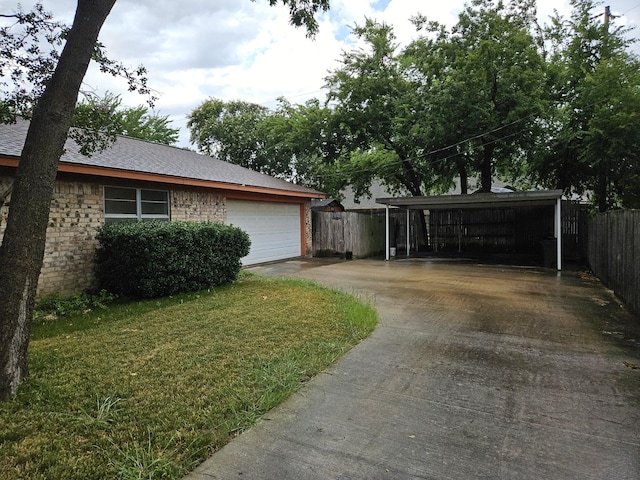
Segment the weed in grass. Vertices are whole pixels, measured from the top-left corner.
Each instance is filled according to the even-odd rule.
[[[68,295],[53,294],[45,296],[37,300],[34,309],[34,320],[38,321],[51,320],[77,313],[88,313],[96,309],[105,309],[116,300],[116,296],[103,290],[95,294],[83,293]]]
[[[104,452],[108,458],[109,465],[115,470],[116,478],[123,480],[132,480],[170,478],[177,478],[182,473],[173,458],[174,452],[170,447],[173,442],[173,438],[163,447],[159,448],[154,445],[152,431],[148,430],[147,437],[143,443],[133,440],[120,445],[110,441],[112,447],[108,452]]]
[[[114,397],[108,396],[102,399],[98,396],[96,396],[96,407],[95,412],[88,412],[81,408],[81,414],[77,415],[76,419],[87,425],[108,425],[116,420],[116,416],[120,409],[114,407],[123,400],[118,397]]]

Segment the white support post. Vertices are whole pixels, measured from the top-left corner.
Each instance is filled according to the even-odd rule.
[[[557,245],[557,253],[556,251],[557,259],[557,270],[560,271],[562,270],[562,226],[561,205],[562,199],[558,197],[555,212],[555,234]]]
[[[406,254],[407,258],[409,258],[410,252],[410,211],[411,210],[407,209],[407,214],[406,218],[407,222],[406,237]]]
[[[389,205],[387,203],[386,208],[386,242],[385,257],[386,261],[390,261],[390,227],[389,223],[390,219],[389,209]]]

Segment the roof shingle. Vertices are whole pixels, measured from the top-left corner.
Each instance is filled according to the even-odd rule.
[[[181,178],[196,180],[215,182],[308,194],[309,197],[323,197],[322,193],[312,189],[279,179],[233,164],[177,147],[169,146],[123,136],[119,136],[116,142],[105,150],[88,157],[81,154],[79,146],[71,139],[67,139],[64,153],[60,160],[64,163]],[[14,124],[0,124],[0,155],[15,157],[20,157],[29,124],[26,120],[20,120]]]

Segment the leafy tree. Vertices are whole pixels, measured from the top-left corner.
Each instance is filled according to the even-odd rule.
[[[266,155],[277,170],[275,173],[293,182],[323,191],[335,197],[343,185],[343,179],[336,163],[342,138],[339,134],[339,126],[336,122],[336,117],[332,109],[323,105],[316,99],[312,99],[301,105],[294,105],[281,98],[275,111],[271,112],[258,126],[258,134],[264,139]]]
[[[210,98],[197,107],[189,116],[188,126],[191,131],[191,140],[201,152],[225,161],[327,192],[338,192],[343,184],[333,162],[337,155],[339,139],[334,113],[329,107],[321,106],[317,99],[313,99],[302,105],[294,105],[282,98],[278,99],[278,106],[274,112],[263,106],[238,100],[226,102],[219,99]]]
[[[160,115],[156,113],[150,113],[148,107],[144,105],[139,105],[136,107],[125,107],[122,112],[122,134],[131,137],[168,145],[174,145],[178,140],[180,130],[170,127],[171,120],[168,115]]]
[[[474,0],[459,16],[457,24],[449,30],[420,16],[413,20],[419,29],[425,29],[428,34],[412,43],[406,51],[423,83],[423,101],[430,103],[428,120],[439,135],[443,154],[454,161],[466,192],[464,181],[470,173],[480,172],[481,190],[489,193],[494,173],[516,178],[522,175],[527,154],[538,138],[540,119],[545,110],[545,65],[539,49],[539,44],[531,28],[536,26],[535,2],[528,0],[513,1],[506,4],[489,0]]]
[[[625,28],[612,28],[612,19],[607,8],[602,15],[594,14],[595,3],[590,0],[574,0],[572,13],[569,19],[556,16],[547,32],[550,47],[551,93],[554,108],[547,124],[548,138],[535,169],[535,176],[542,184],[564,189],[567,194],[591,194],[599,212],[617,206],[640,207],[640,127],[640,61],[628,51],[631,41],[626,38]]]
[[[341,157],[340,167],[347,174],[357,196],[365,194],[374,178],[379,178],[392,190],[409,192],[415,196],[422,195],[433,186],[431,165],[424,160],[425,140],[423,124],[419,118],[423,112],[416,108],[418,93],[403,68],[391,26],[367,20],[364,26],[353,28],[354,34],[365,42],[366,48],[343,53],[342,66],[327,76],[327,85],[330,90],[327,103],[334,106],[335,124],[339,127]]]
[[[14,181],[11,204],[7,224],[0,251],[0,337],[0,400],[8,400],[16,395],[19,385],[28,374],[27,351],[36,289],[43,258],[49,211],[59,161],[71,124],[81,84],[91,59],[99,62],[103,71],[125,76],[129,81],[130,88],[147,92],[143,67],[130,71],[105,56],[101,45],[97,43],[99,32],[116,0],[78,0],[75,18],[69,29],[51,21],[51,14],[46,14],[40,4],[28,14],[20,10],[2,17],[16,20],[11,27],[2,28],[0,38],[0,78],[4,78],[8,70],[15,89],[3,89],[3,100],[0,109],[3,122],[23,113],[31,113],[31,121]],[[329,8],[329,0],[282,0],[283,5],[289,7],[291,24],[305,26],[309,34],[314,33],[318,26],[313,14]],[[44,54],[40,49],[41,32],[52,47]],[[31,95],[27,95],[24,79],[34,85]],[[59,56],[55,46],[65,44]],[[277,0],[269,0],[270,5],[278,4]]]
[[[273,169],[268,157],[264,153],[264,140],[258,133],[258,126],[268,114],[267,108],[257,104],[237,100],[226,102],[220,99],[210,98],[197,107],[189,116],[187,125],[191,131],[191,140],[201,152],[219,159],[264,173],[270,173]]]
[[[162,116],[154,113],[150,114],[148,106],[142,105],[135,107],[121,107],[121,97],[107,92],[103,98],[91,96],[83,100],[76,106],[72,123],[73,127],[82,127],[86,133],[85,137],[80,141],[81,147],[88,152],[99,149],[106,148],[110,142],[114,141],[117,135],[125,135],[131,137],[169,145],[176,143],[179,135],[179,129],[170,128],[171,121],[168,116]]]
[[[490,191],[493,176],[497,173],[513,177],[522,176],[528,151],[535,143],[544,106],[544,62],[530,27],[535,18],[535,3],[527,0],[510,2],[508,6],[488,0],[476,0],[459,15],[458,23],[450,30],[420,15],[413,19],[416,27],[427,32],[399,52],[391,27],[367,20],[365,26],[354,28],[354,33],[365,42],[366,48],[344,53],[341,66],[328,77],[329,97],[350,141],[342,157],[342,168],[349,173],[356,194],[366,193],[372,179],[379,178],[391,191],[403,191],[415,196],[450,190],[456,176],[461,177],[463,193],[467,191],[467,176],[480,174],[483,191]]]

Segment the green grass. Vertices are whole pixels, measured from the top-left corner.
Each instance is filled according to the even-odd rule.
[[[374,309],[350,296],[304,282],[271,279],[243,274],[238,282],[212,291],[144,302],[117,305],[34,324],[29,351],[30,375],[14,401],[0,404],[0,479],[97,479],[114,478],[131,479],[180,478],[237,434],[253,425],[267,411],[297,390],[302,384],[338,358],[372,331],[377,318]]]

